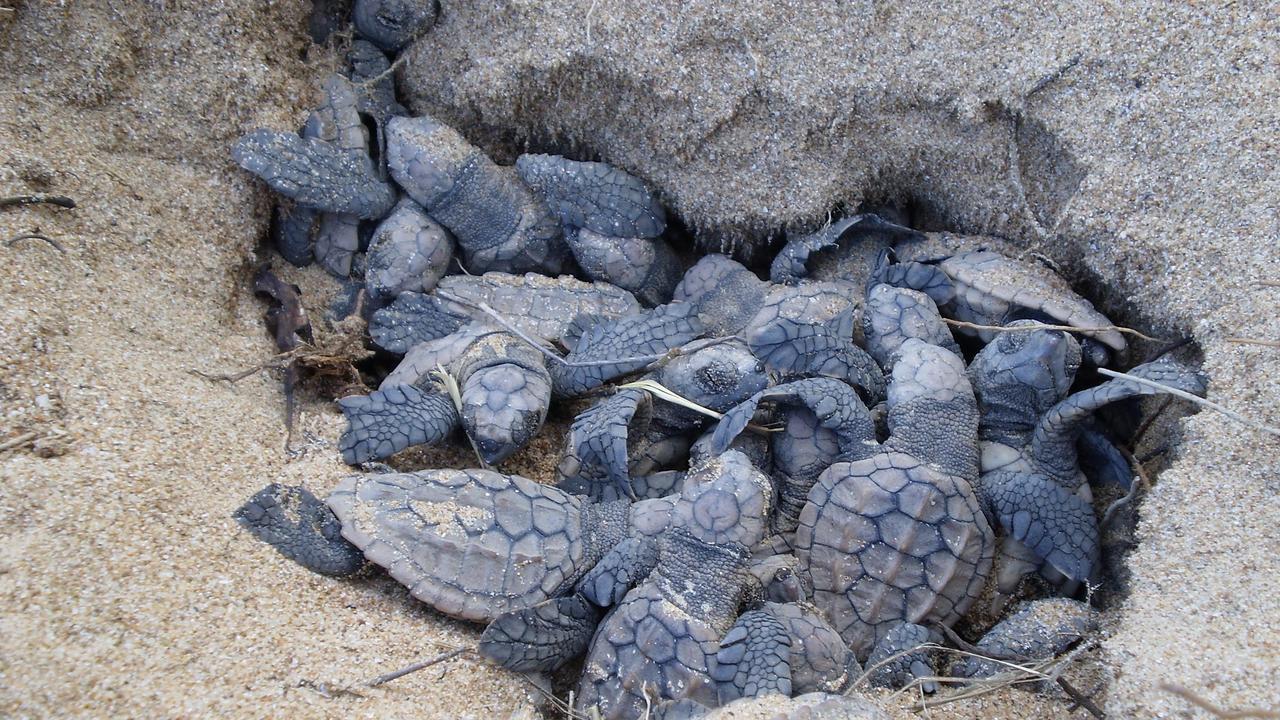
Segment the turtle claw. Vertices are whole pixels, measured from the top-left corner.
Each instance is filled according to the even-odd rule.
[[[273,483],[259,491],[233,514],[234,519],[260,540],[269,544],[285,557],[319,574],[341,577],[355,575],[367,562],[360,550],[341,536],[341,525],[328,507],[305,488]]]

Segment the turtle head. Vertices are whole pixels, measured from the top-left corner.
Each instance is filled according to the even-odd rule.
[[[697,540],[712,545],[736,544],[750,549],[759,544],[766,534],[772,503],[772,487],[767,477],[752,465],[742,452],[731,450],[690,472],[675,511],[675,524]]]
[[[1033,428],[1043,413],[1066,396],[1072,384],[1082,356],[1080,345],[1070,334],[1056,330],[1026,330],[999,333],[997,337],[979,352],[970,365],[968,372],[978,401],[983,437],[1025,433]],[[1023,327],[1035,323],[1029,320],[1011,322],[1007,327]]]
[[[741,341],[699,340],[684,346],[678,356],[660,370],[659,382],[686,398],[718,412],[724,412],[763,389],[769,382],[760,362]]]

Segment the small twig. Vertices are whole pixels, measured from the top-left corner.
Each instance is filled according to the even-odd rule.
[[[586,43],[592,46],[592,18],[599,2],[599,0],[593,0],[592,3],[585,16]]]
[[[332,687],[328,684],[307,679],[303,679],[297,682],[297,687],[311,690],[322,697],[329,699],[339,695],[347,695],[366,699],[366,695],[348,687]]]
[[[246,378],[269,368],[275,368],[279,366],[273,363],[268,363],[255,366],[234,374],[225,374],[207,373],[198,369],[189,369],[188,372],[211,381],[223,381],[234,384]]]
[[[376,687],[410,674],[453,658],[472,650],[470,647],[461,647],[441,654],[424,661],[418,662],[392,672],[380,675],[365,683],[368,687]]]
[[[1082,707],[1092,715],[1099,720],[1103,720],[1107,717],[1105,712],[1093,702],[1090,697],[1082,693],[1069,683],[1066,679],[1059,676],[1056,678],[1056,682],[1061,689],[1068,695],[1077,706]]]
[[[1223,709],[1185,687],[1171,683],[1162,683],[1159,688],[1182,698],[1193,705],[1223,720],[1239,720],[1249,718],[1253,718],[1265,720],[1275,720],[1280,719],[1280,711],[1263,708],[1248,708],[1236,710]]]
[[[1152,486],[1151,481],[1141,464],[1133,454],[1124,448],[1116,447],[1129,463],[1135,474],[1129,490],[1126,494],[1109,505],[1099,523],[1099,527],[1103,529],[1107,528],[1117,512],[1123,507],[1131,503],[1136,497],[1140,489]]]
[[[12,247],[19,241],[29,239],[36,239],[44,241],[53,247],[61,253],[66,254],[66,248],[55,240],[45,235],[38,233],[25,233],[15,236],[7,241],[7,246]]]
[[[1280,348],[1280,341],[1250,338],[1244,337],[1227,337],[1224,341],[1228,343],[1236,344],[1262,346],[1276,348]]]
[[[654,380],[646,379],[641,379],[635,381],[618,385],[618,389],[625,389],[632,388],[646,391],[661,399],[671,403],[694,411],[714,419],[719,420],[723,418],[723,414],[705,407],[680,395]],[[747,428],[758,433],[766,434],[781,431],[782,428],[771,428],[749,423]]]
[[[410,53],[406,51],[401,54],[387,69],[381,73],[358,84],[361,89],[367,89],[391,75],[398,69],[407,63]]]
[[[1211,409],[1237,422],[1273,436],[1280,437],[1280,428],[1266,425],[1248,418],[1219,404],[1197,396],[1185,391],[1154,381],[1129,374],[1118,372],[1105,368],[1097,368],[1097,372],[1108,377],[1124,379],[1161,390],[1163,392]]]
[[[1260,280],[1256,281],[1252,281],[1254,285],[1262,287],[1280,288],[1280,280]]]
[[[1134,329],[1115,325],[1088,327],[1079,327],[1067,325],[1035,324],[1012,326],[1002,326],[984,325],[946,318],[944,322],[949,325],[977,330],[1003,332],[1020,332],[1042,330],[1054,330],[1077,333],[1091,336],[1103,332],[1114,331],[1135,336],[1148,341],[1162,343],[1170,343],[1170,340],[1150,336]]]
[[[2,443],[0,443],[0,453],[22,445],[37,438],[37,433],[32,430]]]
[[[69,209],[76,208],[76,202],[70,197],[44,194],[35,194],[6,197],[0,197],[0,208],[38,204],[50,204]]]
[[[1024,100],[1041,91],[1046,87],[1061,78],[1068,72],[1079,64],[1082,58],[1082,54],[1078,53],[1073,56],[1063,65],[1054,71],[1040,78],[1024,96]]]

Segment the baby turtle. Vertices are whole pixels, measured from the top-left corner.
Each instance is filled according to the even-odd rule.
[[[383,458],[412,445],[437,442],[448,436],[460,421],[481,458],[488,463],[499,463],[530,440],[541,426],[550,405],[552,383],[542,355],[524,341],[506,332],[470,325],[462,331],[422,348],[402,371],[399,367],[369,396],[348,396],[338,402],[350,425],[339,442],[344,460],[350,464]],[[460,389],[460,409],[434,374],[440,366],[446,367]]]
[[[414,39],[429,30],[435,23],[438,11],[437,0],[355,0],[352,15],[356,31],[383,50],[394,53],[400,50]]]
[[[1066,397],[1082,354],[1074,338],[1060,331],[1037,329],[1002,333],[976,356],[969,370],[981,410],[982,474],[978,487],[982,500],[1010,538],[1033,552],[1030,566],[1021,548],[1006,541],[999,582],[1001,593],[1012,593],[1024,573],[1036,570],[1038,562],[1046,563],[1069,581],[1089,580],[1096,567],[1099,553],[1097,520],[1093,512],[1088,484],[1079,467],[1076,441],[1097,408],[1126,398],[1161,393],[1161,389],[1129,379],[1117,379]],[[1172,360],[1163,359],[1135,367],[1130,374],[1196,394],[1205,393],[1204,377]]]
[[[598,499],[649,497],[647,488],[636,488],[636,480],[671,464],[679,463],[688,451],[693,437],[710,419],[691,410],[648,398],[648,394],[637,388],[624,388],[580,414],[573,424],[558,471],[560,487]],[[765,387],[767,380],[758,361],[740,341],[699,340],[682,347],[676,356],[648,377],[679,395],[716,412],[724,412]]]
[[[770,278],[774,283],[797,284],[802,278],[809,277],[820,280],[840,280],[864,287],[878,255],[896,241],[913,239],[921,236],[919,232],[889,221],[874,213],[863,213],[844,218],[816,232],[790,240],[774,258],[770,271]]]
[[[573,397],[600,386],[616,377],[639,370],[662,357],[665,353],[692,341],[702,335],[703,327],[690,305],[683,303],[673,303],[635,314],[613,319],[599,320],[589,316],[580,316],[576,324],[584,329],[573,342],[573,350],[559,363],[553,362],[550,368],[558,397]]]
[[[657,538],[656,566],[606,617],[593,639],[578,690],[578,709],[595,708],[603,718],[640,718],[651,704],[688,699],[714,708],[725,693],[730,697],[778,692],[789,696],[791,688],[788,660],[790,641],[785,628],[777,619],[759,610],[739,616],[739,610],[756,581],[746,569],[750,548],[763,539],[771,494],[767,479],[740,454],[731,451],[694,472],[674,508],[670,527]]]
[[[888,394],[890,436],[881,452],[862,460],[832,464],[818,479],[801,514],[795,538],[796,555],[812,576],[815,601],[861,659],[900,622],[954,624],[976,599],[990,572],[996,539],[970,483],[977,478],[977,408],[962,360],[948,351],[913,338],[905,341],[894,364]]]
[[[512,272],[540,271],[556,276],[570,265],[570,255],[557,220],[510,167],[499,167],[455,130],[424,115],[416,118],[396,117],[387,122],[387,164],[393,178],[431,217],[454,233],[469,272],[481,273],[493,270]]]
[[[769,286],[748,269],[727,256],[712,254],[703,257],[687,271],[673,293],[673,301],[693,303],[709,335],[718,337],[737,334],[743,330],[761,306]]]
[[[1025,603],[986,633],[976,645],[978,652],[1000,660],[1019,663],[1039,661],[1057,657],[1097,628],[1098,613],[1086,603],[1067,598],[1047,598]],[[980,678],[988,677],[1007,670],[1007,665],[983,658],[966,656],[951,667],[951,675],[955,677]]]
[[[552,487],[523,478],[482,470],[431,470],[418,472],[349,476],[342,481],[326,501],[342,525],[342,536],[408,588],[414,597],[453,617],[487,622],[507,612],[522,610],[567,593],[614,547],[629,537],[657,534],[669,523],[671,501],[657,500],[634,504],[590,504]]]

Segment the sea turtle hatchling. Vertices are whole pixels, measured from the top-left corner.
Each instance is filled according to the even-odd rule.
[[[674,508],[670,526],[656,538],[658,549],[653,570],[610,611],[594,636],[578,687],[578,708],[584,712],[592,707],[607,719],[643,717],[647,707],[686,698],[712,708],[735,697],[777,692],[787,695],[792,691],[789,669],[790,638],[781,622],[764,611],[739,612],[757,582],[747,569],[750,548],[763,539],[772,491],[766,478],[739,453],[730,451],[693,473]]]
[[[450,336],[422,346],[385,379],[380,388],[367,396],[349,396],[339,400],[339,406],[350,424],[338,443],[348,465],[384,458],[413,445],[438,442],[448,436],[460,423],[485,463],[498,463],[529,441],[541,426],[551,402],[552,380],[541,353],[510,333],[473,324]],[[443,366],[459,387],[461,407],[457,407],[436,371]]]
[[[1079,582],[1091,579],[1099,556],[1098,528],[1086,479],[1079,466],[1076,442],[1097,408],[1131,397],[1163,393],[1159,387],[1122,377],[1067,396],[1082,354],[1075,339],[1062,331],[1042,329],[1017,330],[1021,326],[1035,327],[1031,321],[1018,321],[976,355],[968,371],[979,402],[982,475],[977,487],[992,516],[1005,531],[998,584],[1001,594],[1012,593],[1023,575],[1046,564],[1067,580]],[[1205,393],[1205,377],[1171,359],[1164,358],[1132,368],[1128,374],[1198,395]]]
[[[978,475],[976,402],[961,359],[945,349],[912,338],[903,343],[894,364],[888,394],[890,437],[881,451],[859,461],[834,463],[818,478],[801,513],[795,537],[795,553],[812,578],[815,603],[826,613],[861,660],[897,625],[904,622],[952,624],[962,616],[978,596],[990,572],[996,539],[971,485]]]
[[[455,275],[442,278],[431,294],[404,292],[390,305],[374,312],[369,329],[373,343],[390,352],[404,354],[416,344],[450,335],[472,321],[494,322],[480,307],[488,307],[522,333],[541,340],[554,341],[568,338],[578,318],[585,316],[600,320],[637,314],[642,308],[631,293],[606,283],[588,283],[569,276],[551,277],[534,273],[516,274],[490,272],[479,276]]]

